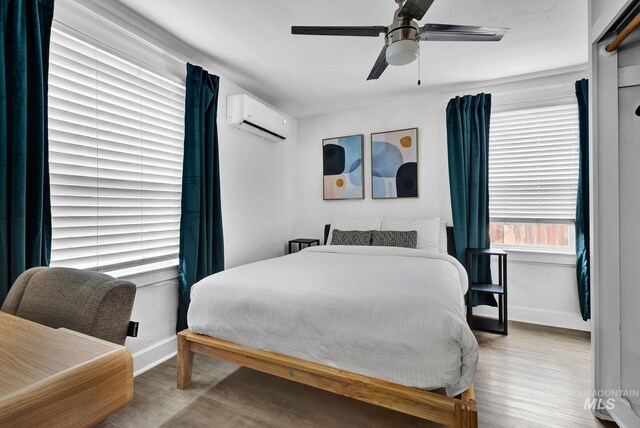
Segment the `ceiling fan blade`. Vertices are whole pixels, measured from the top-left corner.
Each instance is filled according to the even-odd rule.
[[[388,65],[386,58],[386,52],[387,46],[385,45],[382,50],[373,67],[367,79],[368,80],[374,80],[379,78],[386,69]]]
[[[295,35],[314,35],[337,36],[349,36],[372,37],[377,37],[382,33],[387,33],[387,27],[383,26],[291,26],[291,33]]]
[[[431,6],[435,0],[407,0],[400,11],[399,15],[410,19],[421,20],[427,11]]]
[[[509,28],[493,27],[467,26],[463,25],[432,24],[426,24],[421,28],[420,40],[427,41],[500,41],[507,32]]]

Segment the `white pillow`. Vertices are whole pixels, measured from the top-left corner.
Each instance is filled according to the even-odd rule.
[[[387,231],[404,231],[417,230],[417,249],[426,250],[441,251],[441,219],[439,217],[424,219],[383,219],[380,230]],[[446,244],[446,231],[445,233],[445,246]]]
[[[446,224],[446,220],[442,219],[441,218],[440,235],[440,252],[448,255],[447,237]]]
[[[357,231],[380,230],[382,219],[380,218],[334,218],[331,223],[331,227],[328,238],[327,244],[330,244],[332,240],[333,230],[336,229],[344,231],[357,230]]]

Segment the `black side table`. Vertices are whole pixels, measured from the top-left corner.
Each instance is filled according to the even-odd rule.
[[[467,294],[467,320],[471,329],[503,334],[508,335],[507,300],[507,253],[502,250],[493,248],[488,249],[467,248],[466,268],[469,282],[469,290]],[[498,282],[490,284],[477,283],[471,282],[471,272],[473,257],[485,257],[498,256]],[[494,294],[498,296],[498,319],[484,317],[473,315],[472,298],[474,293]]]
[[[308,247],[314,245],[319,245],[320,243],[319,239],[315,239],[297,238],[298,239],[291,240],[288,242],[289,248],[289,254],[293,253],[292,252],[292,244],[297,244],[298,246],[298,251],[302,249],[305,244]]]

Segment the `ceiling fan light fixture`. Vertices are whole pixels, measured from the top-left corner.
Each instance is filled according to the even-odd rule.
[[[408,64],[420,58],[419,41],[451,41],[455,42],[482,41],[500,41],[507,32],[506,28],[426,23],[421,27],[419,23],[430,8],[435,0],[395,0],[398,6],[390,26],[291,26],[291,34],[310,35],[337,36],[376,37],[385,34],[385,43],[376,60],[366,80],[375,80],[379,78],[389,65],[400,66]]]
[[[415,40],[399,40],[388,46],[386,50],[386,60],[390,65],[399,66],[408,64],[414,61],[418,56],[419,43]]]

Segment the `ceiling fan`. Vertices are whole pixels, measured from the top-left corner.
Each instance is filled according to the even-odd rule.
[[[385,34],[385,44],[369,75],[367,80],[378,79],[389,65],[399,66],[409,64],[417,58],[419,53],[419,41],[500,41],[509,28],[435,24],[428,23],[420,27],[417,21],[421,20],[435,0],[394,0],[398,5],[392,24],[388,27],[382,26],[291,26],[291,32],[295,35],[355,36],[366,37],[377,37],[381,34]]]

